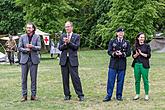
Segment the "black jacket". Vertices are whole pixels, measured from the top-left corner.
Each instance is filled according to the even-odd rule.
[[[80,45],[80,36],[78,34],[74,34],[74,32],[71,37],[70,43],[66,45],[64,45],[64,43],[63,38],[67,36],[66,34],[63,34],[61,37],[59,44],[59,50],[62,51],[60,58],[60,65],[64,66],[65,64],[66,66],[67,56],[67,51],[69,54],[69,59],[71,66],[77,66],[79,65],[78,61],[78,57],[77,52]]]
[[[143,52],[142,53],[148,54],[147,55],[147,57],[145,57],[141,55],[136,58],[135,57],[132,63],[132,67],[134,67],[135,63],[142,63],[144,68],[150,68],[149,59],[151,56],[151,50],[150,45],[149,45],[145,43],[145,44],[142,45],[137,48],[139,49]],[[136,46],[133,50],[133,55],[132,56],[136,53],[136,49],[137,47]]]
[[[118,42],[117,37],[116,39],[110,40],[108,48],[108,54],[111,56],[109,66],[111,68],[121,70],[125,70],[126,68],[126,57],[130,56],[131,54],[130,44],[127,40],[123,39],[121,43]],[[123,53],[122,54],[121,56],[118,56],[114,53],[118,50],[119,50]]]

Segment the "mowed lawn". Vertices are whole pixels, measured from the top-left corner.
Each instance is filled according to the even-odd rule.
[[[151,63],[151,67],[149,75],[150,83],[150,101],[144,101],[144,95],[143,82],[141,82],[141,96],[140,100],[134,101],[132,99],[135,94],[134,83],[133,68],[131,67],[132,59],[131,57],[128,58],[127,67],[127,73],[126,73],[124,89],[123,94],[123,102],[116,101],[115,96],[115,91],[116,87],[115,87],[113,96],[112,101],[108,102],[101,102],[106,94],[106,87],[108,67],[109,61],[109,57],[106,50],[92,50],[90,51],[79,51],[79,64],[80,62],[79,70],[79,74],[81,79],[84,92],[85,96],[85,102],[79,102],[77,96],[74,91],[72,84],[70,82],[72,99],[69,101],[64,101],[63,98],[64,97],[63,92],[61,73],[59,63],[57,59],[50,59],[50,54],[42,54],[42,59],[40,65],[39,63],[38,82],[37,95],[39,99],[38,101],[33,101],[29,100],[30,98],[30,77],[28,77],[28,88],[29,92],[28,97],[28,102],[20,102],[21,96],[21,70],[20,66],[14,65],[10,66],[9,64],[0,64],[0,110],[164,110],[165,108],[165,53],[163,54],[156,53],[152,53]]]

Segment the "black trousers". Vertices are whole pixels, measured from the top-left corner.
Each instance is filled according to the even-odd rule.
[[[8,58],[8,59],[11,65],[13,63],[14,65],[14,52],[13,51],[9,51],[7,52]]]
[[[69,74],[70,74],[73,85],[75,91],[78,96],[78,97],[83,96],[84,96],[82,89],[82,87],[79,75],[78,74],[78,66],[71,66],[70,61],[69,63],[69,59],[67,59],[67,62],[65,66],[61,66],[62,77],[63,83],[64,95],[67,96],[71,96],[70,94],[69,79]]]

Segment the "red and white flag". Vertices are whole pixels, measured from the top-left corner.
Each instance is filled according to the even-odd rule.
[[[45,45],[49,45],[49,36],[43,36],[43,38]]]

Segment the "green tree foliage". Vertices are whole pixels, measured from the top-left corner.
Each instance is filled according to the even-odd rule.
[[[74,25],[74,31],[81,34],[81,47],[102,48],[100,45],[102,43],[102,39],[99,38],[101,37],[95,37],[97,36],[96,33],[97,32],[96,28],[97,24],[106,24],[104,23],[108,22],[108,17],[106,13],[108,12],[111,6],[111,4],[110,0],[75,0],[71,0],[73,1],[68,1],[68,5],[69,5],[76,10],[74,11],[72,11],[72,10],[68,13],[65,14],[66,18],[67,18],[72,21],[73,21]]]
[[[24,12],[25,10],[26,14],[24,18],[26,21],[30,21],[34,22],[37,26],[37,27],[42,29],[43,30],[47,32],[53,33],[58,32],[62,30],[64,26],[64,22],[66,21],[66,17],[65,19],[64,14],[73,9],[68,5],[67,4],[65,0],[16,0],[16,3],[19,5],[24,7]]]
[[[96,24],[96,17],[94,13],[94,5],[95,7],[94,3],[96,3],[92,0],[70,0],[67,2],[69,6],[71,6],[74,10],[74,11],[72,10],[68,13],[65,14],[65,17],[69,20],[73,22],[74,26],[74,32],[76,32],[80,34],[81,38],[81,45],[82,47],[90,45],[89,44],[89,36],[88,36],[90,32],[92,26]]]
[[[108,40],[115,37],[115,30],[119,27],[123,27],[125,30],[125,36],[132,44],[138,32],[142,32],[146,33],[148,39],[152,38],[151,37],[154,33],[155,32],[154,21],[155,20],[159,18],[158,12],[158,8],[160,5],[158,1],[152,0],[112,0],[112,7],[108,13],[108,15],[110,19],[106,24],[98,24],[96,28],[97,28],[97,33],[103,38],[101,39],[105,39],[105,40],[102,45],[105,46]]]
[[[89,35],[90,38],[89,39],[93,42],[88,43],[91,45],[88,45],[92,48],[99,48],[104,49],[102,48],[106,47],[108,39],[104,39],[106,38],[104,37],[105,36],[108,36],[109,35],[108,30],[105,25],[110,21],[110,19],[108,15],[107,14],[109,11],[112,5],[110,4],[112,4],[111,0],[96,0],[95,3],[94,11],[96,19],[93,21],[95,21],[94,26],[93,24]],[[104,36],[103,37],[102,35],[104,35]]]
[[[123,27],[125,30],[125,36],[132,44],[134,41],[134,39],[138,32],[142,32],[146,33],[147,39],[151,39],[151,35],[153,35],[155,31],[159,31],[165,28],[165,19],[164,21],[165,13],[165,0],[15,0],[18,6],[22,6],[25,14],[24,20],[34,22],[37,26],[39,28],[47,32],[52,33],[58,32],[64,30],[64,23],[68,20],[72,21],[74,25],[74,32],[75,32],[81,35],[81,47],[102,48],[100,49],[106,48],[108,43],[110,39],[115,37],[115,30],[119,27]],[[2,24],[6,26],[4,22]]]
[[[165,0],[158,0],[159,6],[157,7],[158,11],[159,18],[154,21],[154,26],[156,29],[156,31],[160,32],[164,31],[165,33]]]
[[[15,5],[14,0],[0,0],[0,34],[6,34],[10,33],[11,34],[17,34],[17,33],[22,31],[22,27],[24,26],[24,22],[23,17],[24,16],[22,11],[24,10],[20,7]]]

